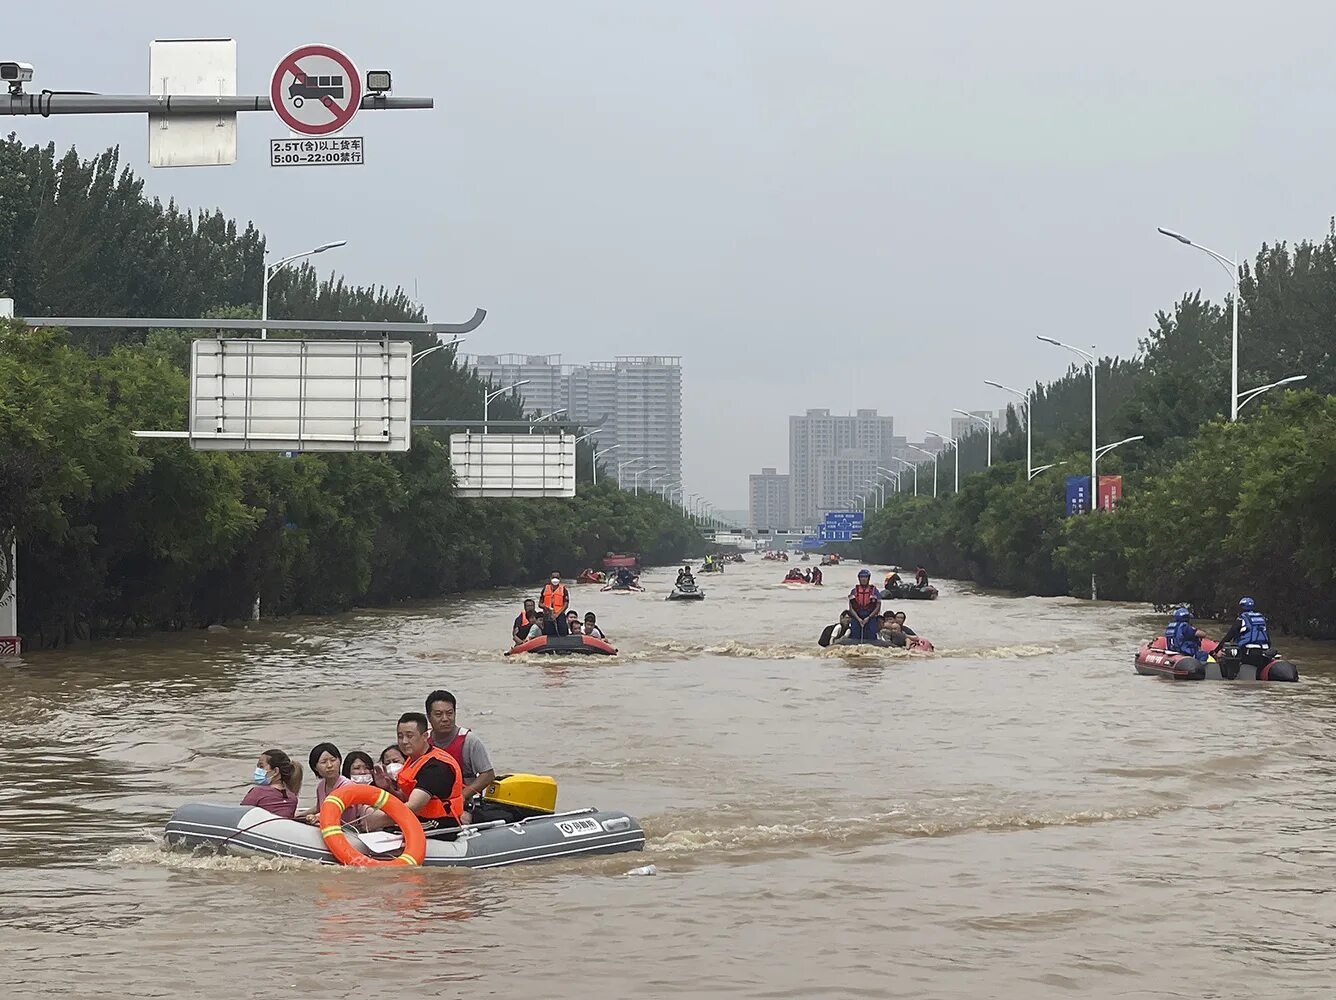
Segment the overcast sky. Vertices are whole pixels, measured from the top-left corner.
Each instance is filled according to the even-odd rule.
[[[148,170],[144,121],[128,116],[9,120],[25,140],[74,144],[88,155],[117,142],[152,194],[254,220],[280,253],[339,238],[351,243],[321,259],[359,283],[402,283],[439,321],[462,320],[482,305],[490,316],[468,343],[472,352],[559,352],[570,362],[655,352],[684,357],[684,459],[689,486],[726,508],[746,506],[746,472],[787,464],[787,416],[809,407],[878,408],[913,438],[948,425],[951,408],[997,408],[1008,400],[981,380],[1023,385],[1064,371],[1066,355],[1033,339],[1038,332],[1127,356],[1160,310],[1191,288],[1222,296],[1228,277],[1206,257],[1155,234],[1165,224],[1226,253],[1251,254],[1262,241],[1322,236],[1335,206],[1336,5],[1181,0],[1100,5],[1018,0],[1005,4],[741,0],[344,4],[143,2],[110,6],[48,0],[9,11],[0,57],[36,63],[35,88],[147,93],[149,40],[173,37],[237,38],[241,93],[264,93],[278,57],[305,41],[338,45],[366,68],[391,68],[397,96],[434,96],[435,111],[362,113],[348,133],[366,136],[366,167],[270,169],[266,141],[287,132],[271,114],[241,115],[239,163],[231,167]]]

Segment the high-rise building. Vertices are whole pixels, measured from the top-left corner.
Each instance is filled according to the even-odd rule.
[[[774,468],[763,468],[760,474],[750,475],[749,504],[749,521],[752,529],[786,529],[793,526],[791,511],[790,476],[786,474],[778,474]]]
[[[466,358],[466,363],[475,369],[479,377],[489,381],[497,388],[526,380],[530,383],[515,391],[523,397],[526,414],[549,413],[567,406],[566,374],[561,362],[561,355],[534,355],[508,354],[504,355],[479,355]]]
[[[874,475],[877,466],[890,467],[895,445],[892,416],[879,416],[876,409],[860,409],[853,415],[832,415],[828,409],[811,409],[804,416],[790,416],[790,466],[792,516],[796,526],[812,527],[821,522],[828,511],[848,509],[848,494]],[[858,483],[847,484],[857,474]],[[831,458],[839,461],[826,464]]]
[[[623,356],[582,365],[561,365],[561,355],[473,355],[465,361],[497,387],[528,380],[517,392],[523,397],[525,412],[531,415],[565,409],[564,419],[584,426],[600,449],[620,446],[614,455],[619,462],[641,457],[640,469],[657,466],[653,477],[680,480],[682,469],[682,384],[680,356]]]

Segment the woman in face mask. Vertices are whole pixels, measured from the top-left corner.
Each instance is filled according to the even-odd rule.
[[[352,782],[359,784],[373,784],[374,764],[370,755],[363,751],[356,750],[349,753],[344,759],[342,770],[342,774]]]
[[[378,787],[391,792],[397,797],[403,799],[396,780],[405,763],[405,757],[396,745],[391,744],[381,752],[379,765],[373,769],[373,784]]]
[[[280,817],[291,819],[295,817],[297,806],[297,798],[302,782],[302,769],[281,750],[272,749],[259,754],[253,776],[253,786],[242,799],[242,805],[262,808]]]

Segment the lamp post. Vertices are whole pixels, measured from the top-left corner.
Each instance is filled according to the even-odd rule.
[[[597,480],[598,459],[602,456],[621,447],[621,444],[614,444],[607,448],[595,451],[592,457],[592,481],[596,486]]]
[[[1232,311],[1231,387],[1230,394],[1230,419],[1235,422],[1240,407],[1238,385],[1238,354],[1239,340],[1238,327],[1239,293],[1239,266],[1238,262],[1193,241],[1184,235],[1161,227],[1157,227],[1160,233],[1183,244],[1196,248],[1210,256],[1222,266],[1230,276],[1233,286]]]
[[[954,478],[954,492],[958,494],[959,488],[959,443],[957,439],[936,432],[928,431],[933,434],[948,444],[953,448],[955,469]]]
[[[1242,393],[1239,398],[1238,407],[1240,409],[1253,399],[1271,390],[1284,385],[1306,380],[1307,374],[1288,377],[1280,380]]]
[[[633,458],[619,462],[617,466],[618,488],[624,489],[622,474],[622,468],[646,460],[643,456],[638,456]]]
[[[933,497],[937,498],[938,494],[937,481],[937,471],[938,459],[937,454],[920,447],[912,445],[907,445],[908,448],[928,456],[933,461]]]
[[[1090,509],[1094,510],[1094,492],[1097,484],[1096,459],[1097,444],[1096,433],[1097,428],[1096,359],[1094,355],[1083,350],[1045,336],[1037,336],[1037,340],[1065,349],[1083,358],[1090,368],[1091,386],[1091,452],[1090,495]]]
[[[1130,443],[1145,439],[1143,435],[1138,435],[1099,447],[1095,453],[1095,461],[1121,446]]]
[[[984,423],[987,429],[987,467],[991,469],[992,419],[985,419],[975,414],[959,409],[953,409],[953,412],[963,415],[970,419]]]
[[[262,321],[268,321],[268,291],[271,277],[288,264],[297,260],[346,245],[346,239],[333,242],[322,244],[312,249],[288,256],[272,264],[266,265],[263,278],[262,299]],[[261,339],[267,339],[267,329],[261,328]]]
[[[455,335],[453,339],[447,343],[444,339],[444,335],[441,335],[439,343],[434,346],[413,354],[410,361],[410,365],[414,366],[426,356],[440,350],[455,346],[466,339],[467,335]]]
[[[913,474],[913,496],[918,497],[917,469],[917,465],[906,460],[896,457],[892,457],[892,461],[897,462],[909,469]],[[890,470],[881,470],[885,472]]]
[[[633,494],[638,496],[639,477],[656,470],[661,470],[662,466],[656,464],[637,470],[633,474]]]
[[[491,392],[484,395],[483,431],[486,433],[488,424],[488,417],[489,407],[491,400],[507,392],[524,385],[529,384],[531,380],[525,379]]]
[[[1031,417],[1032,399],[1030,390],[1021,391],[991,380],[984,380],[985,384],[1003,390],[1020,398],[1024,409],[1027,437],[1027,450],[1026,457],[1027,481],[1032,480],[1039,470],[1035,470],[1032,464],[1032,421]],[[1043,468],[1051,468],[1051,465]]]

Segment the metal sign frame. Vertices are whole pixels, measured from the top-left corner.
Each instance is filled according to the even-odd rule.
[[[514,434],[465,432],[450,435],[450,460],[456,479],[456,493],[462,497],[550,498],[570,498],[576,495],[576,437],[570,433]]]

